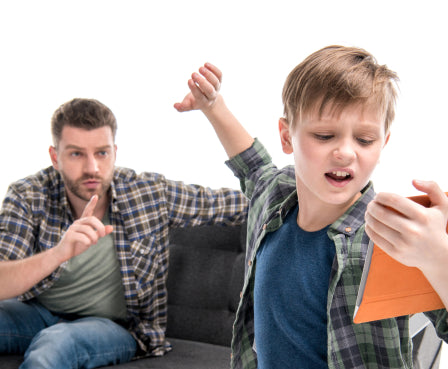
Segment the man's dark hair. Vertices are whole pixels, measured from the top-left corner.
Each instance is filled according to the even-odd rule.
[[[62,131],[65,126],[69,126],[88,130],[92,130],[106,126],[111,128],[114,141],[117,128],[116,118],[110,109],[99,101],[92,99],[75,98],[61,105],[54,113],[51,120],[51,128],[54,146],[57,147],[62,135]]]

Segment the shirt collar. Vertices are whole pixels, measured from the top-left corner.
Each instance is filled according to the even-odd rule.
[[[361,196],[340,218],[335,222],[331,225],[330,230],[334,230],[338,233],[342,233],[348,236],[355,234],[361,226],[365,225],[365,214],[367,207],[368,203],[372,200],[375,194],[372,182],[369,182],[361,191]]]
[[[110,191],[111,210],[113,212],[119,212],[118,203],[117,205],[118,199],[115,182],[115,175],[111,182]]]
[[[368,204],[373,198],[375,194],[372,182],[370,181],[361,191],[361,197],[337,220],[330,226],[330,230],[334,230],[338,233],[342,233],[348,236],[355,234],[360,227],[364,225],[365,221],[364,216]],[[297,205],[298,199],[296,189],[291,195],[286,198],[278,211],[278,212],[283,220],[285,218],[287,213]]]

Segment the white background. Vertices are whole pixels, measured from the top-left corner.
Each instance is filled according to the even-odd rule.
[[[118,165],[131,167],[139,171],[159,171],[169,178],[216,187],[225,186],[238,187],[238,182],[223,164],[226,156],[211,128],[200,112],[178,114],[171,106],[188,92],[186,83],[191,73],[208,60],[225,72],[222,91],[229,106],[251,132],[266,145],[279,166],[291,163],[293,159],[282,153],[277,131],[278,118],[282,115],[281,90],[288,72],[311,52],[331,44],[363,47],[375,55],[379,62],[396,71],[401,79],[397,116],[392,128],[392,136],[374,176],[376,191],[393,191],[405,195],[416,194],[410,182],[414,178],[435,180],[448,192],[448,175],[445,162],[448,151],[447,87],[448,83],[446,40],[448,30],[443,1],[360,1],[241,0],[207,1],[78,0],[74,1],[0,1],[0,155],[2,162],[0,181],[0,197],[4,194],[9,183],[49,165],[48,148],[51,143],[49,123],[53,111],[62,103],[74,97],[94,97],[110,107],[118,119]]]

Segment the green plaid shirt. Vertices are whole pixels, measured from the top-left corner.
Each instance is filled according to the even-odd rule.
[[[335,242],[336,254],[331,271],[327,302],[328,368],[370,368],[412,368],[412,341],[409,335],[409,316],[360,324],[354,324],[352,319],[359,285],[369,241],[364,229],[364,213],[368,204],[375,194],[371,183],[363,189],[361,197],[343,216],[329,227],[328,236]],[[297,198],[294,168],[290,166],[279,171],[272,163],[270,156],[257,139],[253,146],[227,163],[240,180],[243,191],[250,200],[250,208],[248,220],[248,231],[245,280],[234,326],[232,345],[232,368],[257,369],[257,361],[255,349],[253,299],[256,253],[266,233],[275,231],[281,226],[286,215],[297,203]],[[426,314],[434,323],[440,337],[447,341],[448,337],[447,310],[440,310]]]
[[[120,265],[131,332],[138,342],[143,354],[162,355],[169,347],[165,341],[165,333],[167,313],[167,299],[166,282],[168,267],[169,228],[215,224],[230,225],[243,223],[247,216],[247,201],[241,192],[229,189],[212,190],[208,188],[167,180],[164,176],[154,173],[137,174],[130,169],[116,168],[111,186],[110,223],[114,227],[113,238]],[[73,222],[72,214],[66,196],[64,185],[58,172],[50,167],[34,175],[14,183],[9,188],[0,213],[0,260],[20,259],[56,246],[64,233]],[[60,277],[64,264],[21,297],[22,301],[31,299],[50,287]]]

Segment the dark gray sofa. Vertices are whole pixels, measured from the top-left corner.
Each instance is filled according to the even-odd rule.
[[[169,292],[167,336],[173,347],[172,351],[163,357],[142,359],[114,366],[112,368],[131,369],[150,368],[165,369],[228,369],[230,365],[230,346],[232,326],[243,281],[244,268],[245,226],[231,227],[207,226],[174,230],[170,236],[170,266],[167,287]],[[424,317],[420,315],[410,320],[414,340],[414,369],[438,369],[441,347],[441,342],[435,335],[432,325],[428,325]],[[0,369],[16,369],[21,364],[22,357],[9,355],[0,357]]]

